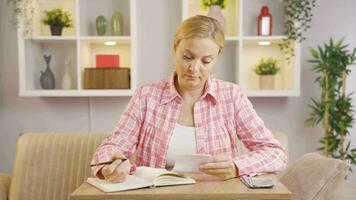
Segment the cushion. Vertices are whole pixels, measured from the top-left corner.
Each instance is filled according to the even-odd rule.
[[[326,199],[325,197],[335,189],[337,185],[339,185],[346,175],[349,167],[349,163],[341,160],[332,158],[328,158],[319,154],[319,153],[314,152],[312,153],[308,153],[303,156],[289,166],[287,168],[280,176],[280,180],[292,193],[292,199],[297,200],[309,200]]]

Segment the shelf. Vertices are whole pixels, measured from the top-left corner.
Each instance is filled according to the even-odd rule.
[[[273,35],[271,36],[244,36],[243,35],[242,40],[253,40],[257,41],[266,40],[271,40],[269,41],[277,40],[282,41],[280,40],[285,39],[288,37],[281,35]]]
[[[76,65],[77,61],[76,54],[77,52],[76,41],[66,40],[67,41],[49,40],[26,40],[24,43],[24,51],[27,52],[24,59],[26,66],[24,70],[25,72],[26,85],[25,88],[29,90],[37,89],[41,89],[40,82],[41,71],[44,71],[46,68],[46,63],[44,60],[43,55],[51,55],[50,68],[53,73],[55,77],[55,87],[60,89],[61,83],[61,79],[64,73],[65,65],[65,60],[71,60],[71,65],[70,70],[74,84],[74,88],[76,88]]]
[[[132,37],[128,36],[82,36],[78,38],[79,37],[73,36],[36,36],[28,39],[29,40],[48,41],[64,41],[81,39],[82,40],[89,40],[93,41],[97,40],[102,41],[106,40],[125,41],[130,41]]]
[[[136,27],[137,23],[136,14],[136,0],[103,0],[99,1],[87,0],[51,0],[49,1],[35,1],[36,14],[33,19],[35,32],[32,38],[26,40],[22,36],[22,30],[18,30],[19,72],[20,96],[59,96],[131,96],[137,85],[137,38]],[[248,96],[259,97],[271,97],[298,96],[300,92],[300,44],[294,42],[295,57],[288,63],[284,55],[280,50],[278,45],[285,37],[283,27],[284,20],[283,1],[269,0],[228,0],[226,8],[222,11],[227,22],[226,39],[226,44],[213,71],[216,77],[239,84]],[[131,86],[129,90],[122,89],[106,90],[83,90],[83,69],[95,67],[95,54],[120,54],[120,66],[130,68]],[[44,11],[58,6],[71,12],[73,17],[74,27],[64,29],[63,36],[50,36],[49,27],[42,24],[40,18]],[[276,90],[259,90],[259,78],[253,71],[254,66],[258,63],[260,59],[273,57],[279,60],[281,69],[276,78]],[[43,54],[52,54],[51,68],[56,76],[56,90],[42,90],[39,81],[40,71],[45,69],[45,62],[42,58]],[[263,5],[268,5],[273,18],[273,36],[257,36],[257,17]],[[201,14],[205,15],[207,11],[201,8],[200,1],[194,0],[182,0],[182,18],[185,19],[192,15]],[[67,58],[73,62],[70,70],[74,84],[73,90],[60,90],[60,83],[64,68],[64,62]],[[122,12],[124,29],[122,36],[111,36],[111,16],[114,11]],[[97,36],[95,22],[98,15],[103,15],[107,21],[107,30],[105,36]],[[270,46],[259,46],[259,41],[270,41]],[[107,46],[103,44],[107,41],[117,42],[115,46]]]
[[[258,36],[250,36],[248,37],[241,37],[244,39],[240,39],[243,41],[243,45],[246,46],[258,46],[256,47],[266,46],[266,47],[270,46],[273,48],[274,48],[280,44],[284,38],[287,38],[283,36],[271,36],[267,37],[263,36],[264,37]]]
[[[36,37],[29,38],[29,40],[40,41],[50,42],[51,41],[72,41],[70,40],[75,41],[77,38],[74,36],[34,36]]]
[[[32,90],[20,91],[20,96],[33,97],[78,97],[99,96],[103,97],[116,96],[132,96],[134,92],[134,90],[107,90],[101,89],[99,90]]]
[[[98,1],[88,0],[51,0],[49,1],[34,1],[36,13],[33,22],[34,34],[28,38],[24,38],[22,34],[22,25],[18,31],[19,73],[19,81],[20,85],[19,96],[63,97],[76,96],[131,96],[137,85],[137,68],[136,15],[136,0],[102,0]],[[120,67],[130,67],[130,89],[109,89],[83,90],[84,68],[91,68],[96,67],[96,54],[116,54],[120,55]],[[64,28],[62,36],[50,36],[49,27],[42,24],[41,19],[44,11],[55,7],[59,7],[72,14],[74,28]],[[50,67],[55,76],[55,89],[51,90],[43,90],[40,83],[41,70],[45,70],[46,64],[43,58],[44,54],[51,54],[52,56]],[[123,18],[123,35],[117,36],[111,36],[111,14],[116,11],[122,12]],[[71,64],[69,69],[73,85],[72,90],[62,90],[62,79],[65,69],[65,60],[70,60]],[[104,15],[107,19],[107,30],[106,35],[97,37],[95,23],[97,15]],[[112,46],[105,45],[105,42],[117,42]]]
[[[114,41],[121,44],[129,44],[131,41],[131,37],[129,36],[83,36],[79,38],[81,39],[80,40],[87,42],[99,44],[103,43],[107,41]]]
[[[263,46],[257,45],[256,40],[248,40],[242,42],[242,58],[240,72],[239,82],[241,86],[247,91],[259,89],[259,77],[253,70],[256,64],[262,59],[272,58],[277,59],[277,65],[281,70],[276,74],[275,79],[275,90],[279,90],[283,91],[287,90],[294,90],[298,88],[295,81],[297,77],[295,75],[298,71],[294,62],[292,61],[288,63],[283,52],[280,51],[278,44],[280,40],[273,40],[269,46]]]
[[[294,90],[290,91],[282,90],[249,90],[245,92],[246,95],[250,97],[295,97],[300,96],[300,92]]]

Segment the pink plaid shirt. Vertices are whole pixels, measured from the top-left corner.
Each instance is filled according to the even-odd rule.
[[[204,93],[194,107],[194,119],[196,134],[197,153],[216,155],[226,154],[232,157],[235,164],[238,168],[240,176],[258,173],[271,173],[283,170],[286,165],[286,154],[280,143],[276,140],[258,116],[249,100],[237,85],[210,77],[206,84]],[[168,80],[139,87],[132,98],[111,135],[104,139],[101,145],[94,154],[92,164],[110,160],[114,152],[122,152],[128,159],[137,148],[136,165],[160,168],[165,168],[167,149],[182,106],[182,100],[174,85],[174,72]],[[238,155],[238,140],[243,142],[250,153],[243,155]],[[96,176],[101,166],[91,168]]]

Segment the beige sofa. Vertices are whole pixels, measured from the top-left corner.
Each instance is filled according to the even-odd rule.
[[[17,144],[16,155],[10,187],[5,184],[10,182],[8,177],[1,176],[0,187],[2,183],[5,188],[10,188],[4,193],[0,194],[0,200],[5,200],[8,194],[10,200],[61,200],[68,199],[68,195],[78,187],[91,173],[89,165],[93,152],[105,136],[104,134],[81,134],[59,133],[27,133],[18,138]]]
[[[63,133],[27,133],[18,138],[17,149],[12,178],[11,176],[0,173],[0,200],[5,200],[8,198],[11,200],[61,200],[69,198],[69,194],[77,188],[91,173],[89,165],[92,154],[105,136],[105,134],[85,134]],[[346,199],[352,195],[349,191],[355,188],[344,181],[333,194],[331,199],[335,199],[336,196],[341,199]],[[285,134],[275,133],[275,137],[286,147],[288,147],[287,139]]]

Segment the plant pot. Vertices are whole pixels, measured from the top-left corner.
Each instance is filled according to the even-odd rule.
[[[275,75],[260,75],[260,89],[263,90],[271,90],[275,89]]]
[[[223,15],[221,10],[221,6],[217,5],[213,5],[209,7],[209,10],[207,16],[211,17],[215,19],[219,22],[222,27],[225,33],[226,27],[226,21],[224,15]]]
[[[62,34],[63,26],[50,26],[51,34],[53,36],[61,36]]]

